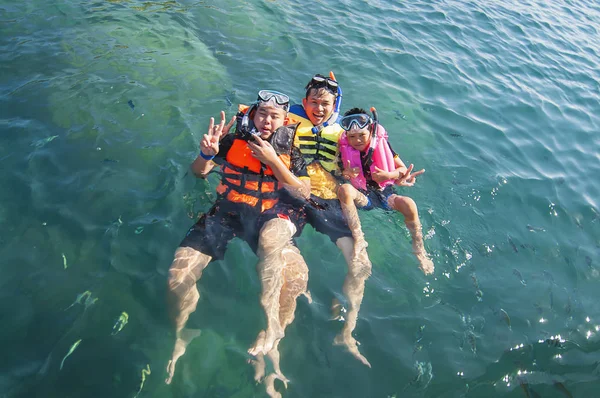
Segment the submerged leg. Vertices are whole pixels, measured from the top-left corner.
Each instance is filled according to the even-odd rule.
[[[295,226],[287,219],[275,218],[266,222],[260,231],[258,252],[259,260],[257,269],[261,282],[261,304],[265,312],[267,323],[266,334],[262,344],[256,344],[248,350],[249,354],[256,355],[260,352],[265,353],[271,350],[277,339],[283,338],[283,330],[279,317],[280,304],[279,303],[281,291],[283,284],[284,252],[288,247],[292,247],[291,239],[296,230]]]
[[[412,237],[412,242],[413,252],[419,263],[419,267],[425,275],[432,274],[434,271],[434,264],[425,249],[423,241],[422,226],[418,214],[417,204],[411,198],[397,195],[392,195],[388,200],[388,205],[393,209],[402,213],[405,219],[405,223]]]
[[[255,373],[254,379],[258,384],[262,381],[265,375],[266,367],[264,358],[264,354],[261,352],[256,355],[254,359],[249,359],[248,362],[253,366]],[[266,334],[264,330],[261,330],[258,335],[256,340],[253,346],[264,345],[264,341]]]
[[[295,317],[295,311],[297,304],[297,298],[301,295],[305,295],[310,303],[311,299],[307,291],[308,279],[308,268],[297,247],[290,245],[283,250],[284,264],[283,275],[284,283],[281,289],[279,304],[279,315],[280,323],[283,333],[286,327],[292,323]],[[283,336],[275,342],[272,348],[267,355],[273,364],[274,372],[279,379],[283,381],[287,389],[287,379],[282,373],[280,369],[280,355],[278,349],[279,343],[284,336]]]
[[[364,364],[370,367],[370,362],[358,351],[358,343],[352,335],[357,323],[358,315],[364,294],[365,284],[371,273],[372,266],[365,249],[360,253],[359,258],[355,261],[351,256],[351,242],[348,242],[349,238],[340,238],[337,243],[343,253],[349,267],[343,286],[343,291],[348,301],[349,307],[346,316],[346,321],[341,331],[334,340],[334,344],[346,346],[349,352]]]
[[[185,352],[187,345],[196,337],[200,334],[200,330],[193,330],[185,329],[184,327],[191,313],[195,311],[199,297],[199,293],[197,288],[196,283],[200,278],[204,269],[210,261],[211,257],[196,250],[188,247],[179,247],[175,253],[174,260],[169,270],[167,298],[170,316],[176,331],[176,340],[172,355],[167,367],[168,376],[166,380],[167,385],[171,383],[175,370],[175,365],[178,360]]]
[[[279,297],[279,319],[282,332],[281,338],[277,339],[266,355],[273,364],[273,373],[268,375],[264,380],[267,394],[272,397],[277,397],[281,395],[275,390],[274,381],[277,379],[281,380],[287,389],[288,380],[282,373],[280,367],[280,355],[278,347],[281,340],[286,327],[293,322],[295,316],[296,302],[297,298],[301,295],[305,295],[310,303],[311,299],[307,290],[308,278],[308,268],[298,249],[290,243],[282,251],[282,257],[284,265],[282,272],[283,280]],[[259,361],[263,354],[260,353],[256,356]]]
[[[344,184],[339,187],[338,194],[343,215],[352,233],[354,240],[354,248],[353,255],[354,261],[357,261],[360,254],[368,245],[364,237],[357,209],[357,206],[362,207],[367,205],[368,201],[367,197],[358,191],[351,184]]]

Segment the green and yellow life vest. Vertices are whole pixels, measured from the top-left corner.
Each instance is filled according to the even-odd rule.
[[[338,167],[337,160],[339,155],[338,148],[338,142],[343,130],[337,123],[326,127],[316,134],[312,132],[314,126],[306,114],[303,107],[299,105],[293,105],[288,114],[289,123],[299,123],[294,141],[294,145],[298,147],[307,164],[307,170],[311,180],[311,193],[319,197],[326,199],[337,199],[337,189],[338,183],[331,173],[338,173]]]

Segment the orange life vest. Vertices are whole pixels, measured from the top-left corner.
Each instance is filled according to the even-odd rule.
[[[227,200],[236,203],[245,203],[253,207],[257,207],[262,212],[275,206],[278,200],[278,195],[276,191],[280,188],[280,184],[275,177],[271,168],[253,157],[247,141],[239,138],[235,138],[223,164],[221,181],[216,191]],[[268,141],[272,144],[276,152],[288,169],[291,163],[290,153],[294,138],[296,125],[281,127],[275,131]]]

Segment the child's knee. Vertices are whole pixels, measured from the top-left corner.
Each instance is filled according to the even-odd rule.
[[[349,184],[342,184],[338,189],[338,197],[341,201],[345,201],[351,199],[354,188]]]
[[[418,209],[415,201],[409,197],[394,195],[389,198],[388,203],[392,209],[396,210],[402,213],[405,217],[414,218],[418,213]]]

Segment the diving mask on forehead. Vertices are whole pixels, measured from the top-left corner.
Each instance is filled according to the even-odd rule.
[[[289,97],[285,94],[271,90],[261,90],[258,94],[257,101],[251,105],[247,112],[242,117],[240,128],[239,130],[242,138],[246,140],[252,140],[256,136],[260,136],[260,133],[251,122],[252,113],[262,104],[269,105],[279,109],[283,109],[287,113],[289,109]]]
[[[337,81],[331,78],[327,77],[317,74],[311,80],[305,88],[306,90],[313,89],[325,88],[333,94],[337,96],[338,94],[338,89],[339,85]]]
[[[368,126],[373,123],[373,119],[369,115],[365,114],[351,114],[353,115],[344,116],[339,122],[340,126],[346,131],[352,130],[353,125],[358,129],[362,129]]]
[[[276,91],[270,90],[262,90],[258,92],[257,104],[265,103],[274,107],[285,110],[287,112],[289,109],[289,97],[285,94]]]

